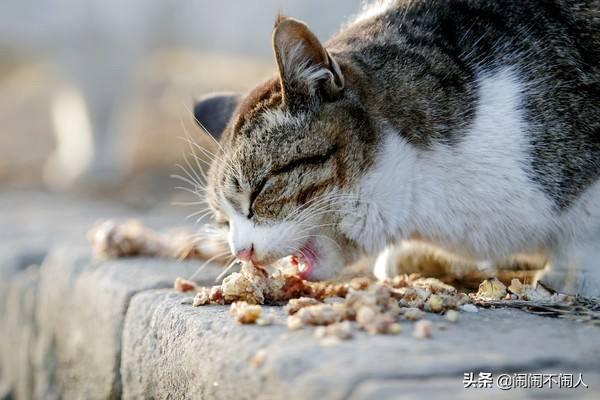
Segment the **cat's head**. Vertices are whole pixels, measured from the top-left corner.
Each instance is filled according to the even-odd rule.
[[[273,33],[272,42],[278,69],[276,76],[257,86],[245,96],[219,95],[208,97],[195,106],[195,117],[214,134],[220,134],[219,147],[209,171],[207,190],[208,201],[217,221],[229,226],[228,242],[232,253],[241,259],[252,259],[259,264],[266,264],[289,255],[298,256],[305,277],[311,279],[326,279],[355,256],[358,247],[342,233],[340,210],[357,201],[351,194],[359,179],[369,167],[376,144],[375,129],[361,100],[360,73],[333,53],[329,53],[304,23],[290,18],[278,18]]]

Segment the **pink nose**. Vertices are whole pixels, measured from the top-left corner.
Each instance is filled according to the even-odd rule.
[[[250,248],[242,249],[236,252],[235,256],[240,260],[245,261],[251,261],[254,254],[254,250],[252,245],[251,244]]]

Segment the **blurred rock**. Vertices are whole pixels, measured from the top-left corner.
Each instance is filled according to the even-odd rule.
[[[0,122],[2,126],[0,136],[0,184],[21,188],[35,186],[39,186],[42,180],[42,173],[48,158],[55,148],[55,140],[53,133],[51,110],[51,104],[54,96],[64,84],[48,66],[29,64],[17,64],[3,70],[0,76]]]
[[[118,398],[121,392],[121,380],[119,375],[122,327],[130,299],[136,292],[156,288],[171,288],[176,276],[190,277],[199,266],[198,262],[181,263],[174,261],[141,258],[110,261],[99,264],[89,260],[89,248],[71,248],[54,249],[41,267],[35,325],[38,331],[33,362],[35,374],[35,395],[39,398],[55,397],[79,399],[95,399]],[[205,283],[214,281],[220,270],[208,268],[202,274]]]
[[[245,92],[256,84],[269,77],[274,72],[274,63],[250,58],[191,52],[187,51],[166,50],[152,55],[145,60],[135,79],[120,116],[120,133],[117,148],[123,173],[127,175],[142,174],[149,169],[169,174],[176,171],[175,164],[182,162],[185,154],[193,161],[191,154],[192,149],[185,139],[189,137],[199,145],[214,151],[214,144],[197,125],[193,117],[194,99],[205,93],[222,90]],[[201,159],[207,158],[200,150],[193,149]]]

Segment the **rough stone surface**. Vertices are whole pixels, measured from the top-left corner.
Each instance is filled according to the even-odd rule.
[[[38,282],[39,268],[34,265],[13,275],[11,281],[11,285],[2,291],[4,299],[0,327],[0,338],[4,338],[0,342],[0,363],[2,367],[0,375],[6,386],[4,390],[8,393],[8,381],[12,383],[15,398],[23,399],[32,398],[33,372],[31,366],[31,360],[36,332],[36,328],[33,322],[36,305],[36,291]]]
[[[181,263],[171,260],[152,260],[136,259],[97,263],[90,259],[91,250],[84,236],[97,219],[139,217],[145,224],[158,229],[180,225],[184,222],[182,216],[165,212],[146,216],[140,212],[106,202],[85,200],[36,192],[0,193],[0,398],[114,398],[120,396],[119,364],[122,323],[129,299],[136,291],[170,287],[177,276],[189,277],[199,266],[198,262]],[[202,272],[207,284],[211,284],[220,270],[210,266]],[[61,243],[69,243],[67,247],[56,248]]]
[[[463,372],[536,372],[550,368],[555,372],[581,372],[585,375],[600,372],[600,360],[592,354],[600,353],[600,334],[597,327],[561,320],[540,317],[513,310],[482,310],[474,314],[462,313],[459,323],[448,325],[444,331],[438,328],[442,320],[431,318],[436,322],[432,339],[420,340],[412,337],[413,323],[402,323],[403,331],[399,336],[371,336],[361,333],[353,340],[331,347],[321,347],[313,337],[311,330],[288,332],[284,325],[264,327],[238,325],[227,315],[227,307],[213,306],[194,308],[181,304],[181,295],[162,291],[150,291],[137,294],[132,299],[125,322],[121,370],[126,400],[152,397],[233,399],[276,398],[296,399],[319,398],[335,399],[402,398],[398,393],[417,396],[426,393],[428,386],[417,387],[419,382],[434,382],[434,389],[443,394],[452,384],[456,394],[471,395],[462,389]],[[249,360],[257,350],[267,348],[267,358],[261,368],[250,367]]]
[[[60,248],[52,252],[41,267],[38,294],[36,324],[41,333],[37,339],[34,363],[36,374],[36,394],[40,397],[52,396],[68,398],[116,398],[120,396],[121,386],[119,371],[123,320],[131,297],[137,292],[154,288],[171,288],[176,276],[190,277],[198,267],[198,263],[180,263],[159,259],[145,259],[137,258],[98,263],[89,260],[89,249]],[[204,276],[215,278],[216,274],[209,271]]]

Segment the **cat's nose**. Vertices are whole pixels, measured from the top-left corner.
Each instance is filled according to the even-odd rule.
[[[251,261],[253,257],[254,253],[254,249],[253,245],[250,245],[250,247],[238,250],[235,254],[236,258],[243,261]]]

